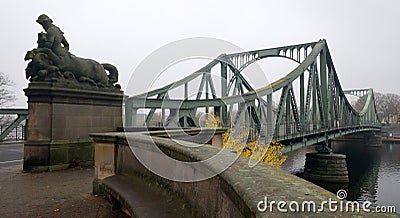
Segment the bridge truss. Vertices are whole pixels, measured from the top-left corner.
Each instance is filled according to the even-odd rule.
[[[205,66],[182,79],[158,89],[127,98],[125,102],[125,127],[138,126],[138,109],[148,109],[141,125],[149,126],[157,110],[162,112],[159,124],[164,127],[199,127],[201,124],[196,116],[201,109],[208,113],[211,109],[220,119],[222,127],[229,127],[242,120],[246,120],[250,125],[253,132],[262,136],[265,141],[276,140],[286,145],[286,149],[291,150],[347,134],[366,131],[379,131],[381,126],[377,116],[374,98],[373,89],[352,90],[344,91],[340,84],[327,44],[324,39],[317,42],[229,54],[222,54]],[[242,71],[257,61],[273,57],[277,57],[289,59],[300,64],[289,73],[276,81],[261,88],[255,89],[243,76]],[[368,95],[364,107],[361,111],[355,111],[345,94],[350,94],[358,96]],[[177,89],[183,90],[183,97],[179,99],[170,97],[170,92]],[[197,95],[189,97],[189,86],[196,86]],[[217,79],[211,76],[211,70],[217,69],[221,76]],[[279,100],[274,103],[272,94],[278,94]],[[193,83],[194,79],[200,79],[200,83]],[[217,91],[215,83],[221,86]]]

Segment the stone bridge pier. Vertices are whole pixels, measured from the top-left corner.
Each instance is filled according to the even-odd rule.
[[[348,183],[349,181],[347,166],[346,161],[346,155],[334,153],[320,153],[316,152],[314,153],[307,153],[306,158],[304,170],[304,177],[308,180],[320,182],[337,183]]]
[[[308,180],[319,182],[338,183],[348,183],[349,179],[346,160],[346,155],[331,152],[331,149],[325,149],[325,152],[306,153],[306,160],[304,170],[304,177]],[[345,141],[349,143],[355,142],[359,143],[360,142],[365,143],[366,146],[382,146],[381,132],[372,131],[370,132],[364,132],[351,134],[332,139],[332,140],[337,141]],[[330,142],[324,143],[316,145],[320,148],[330,144]]]

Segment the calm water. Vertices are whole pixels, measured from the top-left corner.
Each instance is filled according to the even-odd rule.
[[[400,144],[384,144],[378,147],[365,145],[365,143],[353,142],[332,142],[332,147],[335,153],[346,154],[347,165],[349,173],[349,184],[341,185],[337,184],[319,183],[318,185],[335,193],[339,189],[343,189],[347,190],[348,194],[347,200],[370,201],[374,203],[374,206],[378,205],[385,206],[396,206],[396,212],[399,213],[400,207]],[[301,149],[288,153],[288,158],[281,168],[295,175],[301,176],[304,168],[305,158],[305,153],[310,152],[314,152],[314,146]]]

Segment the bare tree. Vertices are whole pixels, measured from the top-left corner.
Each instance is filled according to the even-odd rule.
[[[400,103],[400,96],[398,95],[389,93],[384,95],[384,99],[382,101],[382,108],[379,109],[382,110],[382,115],[383,115],[382,119],[388,123],[393,119],[397,117],[400,111],[399,109]]]
[[[387,94],[383,94],[375,92],[374,94],[375,100],[375,104],[378,115],[379,119],[380,117],[381,122],[385,122],[388,123],[397,117],[400,113],[400,96],[396,94],[389,93]],[[367,97],[367,95],[365,95],[361,97],[353,104],[353,106],[357,111],[361,111],[363,108],[365,104]]]
[[[10,105],[15,99],[15,95],[14,94],[11,90],[11,88],[14,84],[5,74],[0,72],[0,108],[3,108]],[[4,125],[10,122],[12,118],[8,115],[0,115],[0,125]]]
[[[15,99],[15,95],[14,94],[11,90],[11,88],[14,84],[5,74],[0,72],[0,108],[6,106],[10,105]]]
[[[385,116],[384,112],[385,110],[384,108],[386,104],[385,103],[385,94],[379,93],[374,93],[375,103],[376,108],[378,116],[381,122],[383,121]],[[365,98],[366,100],[366,97]]]
[[[367,95],[364,95],[360,97],[356,100],[358,101],[352,102],[352,105],[356,111],[360,112],[363,108],[367,99]]]

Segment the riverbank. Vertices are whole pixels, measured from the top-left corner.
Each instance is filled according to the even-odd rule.
[[[395,144],[399,143],[400,145],[400,137],[382,137],[382,143],[385,144],[393,144],[391,143]]]

